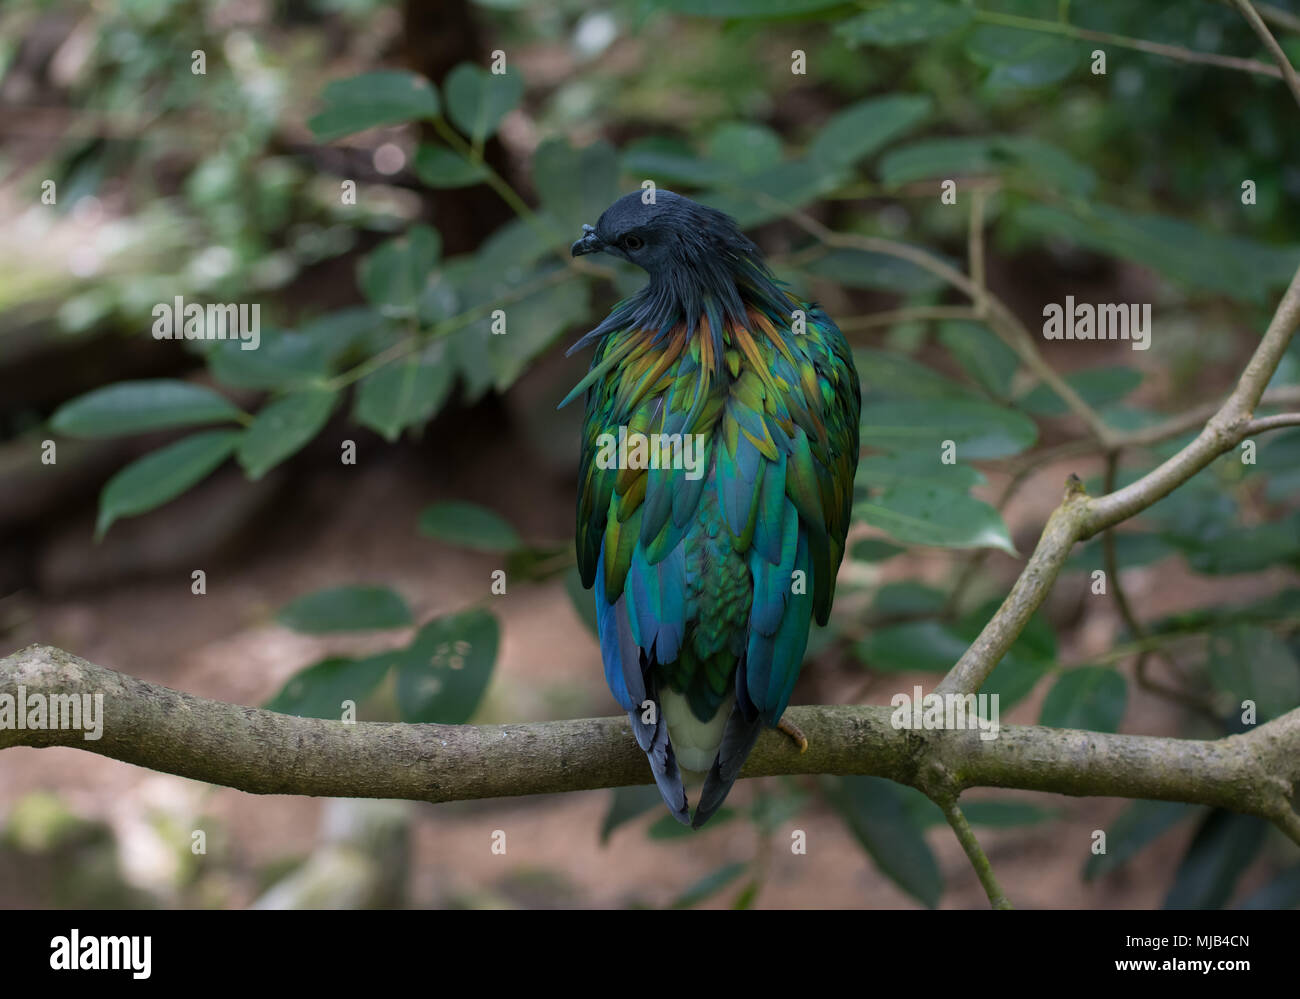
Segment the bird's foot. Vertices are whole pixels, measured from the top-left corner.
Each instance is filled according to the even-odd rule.
[[[806,752],[809,744],[806,736],[799,727],[784,717],[778,722],[777,729],[793,741],[798,747],[801,754]]]

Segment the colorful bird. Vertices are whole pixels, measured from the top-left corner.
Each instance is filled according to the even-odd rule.
[[[663,189],[626,195],[613,203],[570,249],[573,256],[605,251],[645,269],[650,281],[570,349],[597,346],[590,370],[561,405],[586,392],[576,539],[578,565],[585,587],[594,587],[606,683],[628,716],[666,805],[678,820],[698,828],[722,805],[764,726],[777,726],[799,674],[812,618],[826,624],[847,534],[858,455],[860,389],[849,346],[826,313],[789,295],[730,216]],[[694,818],[690,813],[681,771],[705,774]]]

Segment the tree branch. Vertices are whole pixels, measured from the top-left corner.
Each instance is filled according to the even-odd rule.
[[[1060,35],[1078,40],[1090,41],[1127,48],[1184,62],[1204,64],[1278,78],[1283,76],[1277,67],[1257,60],[1197,51],[1181,46],[1162,43],[1079,27],[1066,23],[991,11],[980,10],[972,12],[977,21]]]
[[[1087,497],[1078,478],[1071,476],[1064,500],[1051,515],[1035,549],[1007,598],[964,654],[935,690],[940,693],[977,692],[1048,594],[1074,543],[1091,537],[1145,509],[1199,472],[1219,455],[1237,446],[1252,429],[1251,417],[1300,320],[1300,270],[1296,272],[1265,333],[1234,390],[1193,441],[1155,469],[1126,487],[1096,498]]]
[[[436,802],[560,792],[652,783],[651,773],[624,717],[485,726],[381,723],[308,719],[196,697],[107,669],[50,646],[31,646],[0,660],[0,698],[103,693],[102,737],[86,741],[82,729],[0,729],[0,750],[16,746],[77,748],[156,770],[254,793],[406,799]],[[1032,726],[1003,726],[995,739],[985,740],[977,730],[902,730],[891,723],[892,708],[877,706],[807,706],[789,709],[789,717],[808,735],[809,747],[803,754],[781,733],[764,731],[741,776],[792,774],[874,775],[914,786],[928,794],[955,794],[974,786],[1018,788],[1082,796],[1111,796],[1181,801],[1210,805],[1269,818],[1300,844],[1300,825],[1288,803],[1300,780],[1300,708],[1245,734],[1210,742],[1111,734]]]
[[[937,802],[962,846],[988,897],[992,908],[1006,910],[1014,908],[997,880],[987,856],[980,845],[969,823],[960,808],[955,798],[946,798]]]
[[[1281,73],[1298,104],[1300,104],[1300,78],[1290,63],[1288,58],[1259,13],[1249,0],[1235,0],[1238,9],[1268,50],[1280,69]]]

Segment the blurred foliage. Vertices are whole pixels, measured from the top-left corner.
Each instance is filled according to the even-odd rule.
[[[1277,81],[1134,51],[1133,38],[1222,55],[1261,55],[1256,37],[1229,4],[1201,2],[1156,9],[1114,0],[901,1],[855,5],[829,0],[615,0],[602,4],[482,0],[470,12],[507,60],[461,61],[437,84],[395,64],[403,11],[379,0],[307,0],[270,26],[215,0],[142,0],[90,7],[12,0],[0,14],[0,96],[19,108],[45,90],[70,113],[24,163],[12,145],[2,153],[24,199],[0,273],[0,310],[49,314],[49,337],[141,337],[163,302],[258,302],[265,305],[259,348],[184,338],[190,361],[171,377],[120,380],[67,400],[53,412],[6,414],[9,427],[43,426],[57,439],[184,431],[113,474],[101,493],[98,532],[173,500],[231,458],[255,480],[306,447],[331,421],[344,420],[389,442],[420,434],[443,412],[510,389],[545,354],[640,284],[630,267],[569,260],[568,242],[614,198],[649,179],[725,209],[759,232],[782,279],[828,300],[847,331],[861,312],[942,305],[948,290],[934,274],[893,256],[821,245],[788,220],[803,209],[841,230],[928,246],[949,262],[964,255],[971,181],[992,189],[984,218],[991,249],[1037,275],[1046,267],[1081,285],[1118,260],[1136,266],[1168,324],[1151,354],[1069,373],[1067,382],[1117,429],[1145,426],[1192,400],[1227,328],[1258,329],[1300,257],[1300,130],[1287,90]],[[951,606],[955,586],[882,588],[860,582],[876,563],[912,548],[1017,550],[975,464],[1026,455],[1060,435],[1066,405],[980,322],[906,320],[855,338],[864,394],[855,519],[884,535],[853,543],[841,606],[819,648],[837,647],[873,674],[946,669],[978,632],[992,607]],[[473,716],[492,674],[499,638],[496,617],[475,607],[416,625],[403,597],[385,587],[356,585],[305,595],[280,612],[283,624],[310,633],[406,628],[406,643],[371,656],[326,658],[291,679],[269,705],[286,712],[336,719],[348,701],[410,721],[464,722]],[[1121,568],[1173,558],[1206,577],[1300,567],[1300,430],[1261,438],[1255,465],[1228,455],[1117,534]],[[1152,641],[1176,647],[1214,724],[1200,736],[1239,730],[1242,701],[1255,703],[1260,723],[1300,704],[1300,588],[1152,623]],[[1256,820],[1156,802],[1134,802],[1110,830],[1111,851],[1088,862],[1085,877],[1107,874],[1178,824],[1198,823],[1167,904],[1221,906],[1267,843]],[[1121,727],[1131,692],[1119,658],[1063,665],[1054,626],[1038,615],[984,686],[1008,708],[1046,684],[1040,722],[1112,732]],[[908,788],[864,777],[817,785],[876,866],[921,904],[938,905],[944,880],[922,833],[936,820],[930,803]],[[526,540],[496,513],[459,501],[427,508],[413,529],[436,541],[506,555],[528,580],[560,573],[588,625],[591,602],[569,569],[569,546]],[[481,188],[505,200],[517,217],[452,255],[429,199]],[[724,866],[680,894],[679,907],[731,892],[736,907],[753,905],[764,882],[761,856]],[[745,815],[765,842],[806,803],[806,787],[784,780]],[[977,801],[970,821],[1000,826],[1050,823],[1056,814],[1015,801]],[[659,804],[652,790],[616,790],[601,836]],[[1121,485],[1165,458],[1187,438],[1154,448],[1120,470]],[[1294,869],[1251,904],[1296,905]],[[1100,541],[1076,551],[1066,569],[1090,573],[1101,565]],[[1300,384],[1300,349],[1292,349],[1272,384]],[[957,206],[939,202],[939,180],[960,179]],[[864,632],[855,595],[864,589],[877,625]],[[937,465],[933,452],[952,439],[963,461]],[[1254,181],[1258,203],[1242,206],[1242,181]],[[55,181],[57,203],[41,204],[42,181]],[[1284,48],[1300,57],[1300,37],[1282,31]],[[651,836],[678,839],[676,827],[655,824]],[[340,260],[356,281],[339,286]]]

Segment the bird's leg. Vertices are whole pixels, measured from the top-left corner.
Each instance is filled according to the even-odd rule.
[[[801,754],[806,752],[809,744],[806,736],[798,726],[783,716],[778,723],[777,729],[793,741],[798,747]]]

